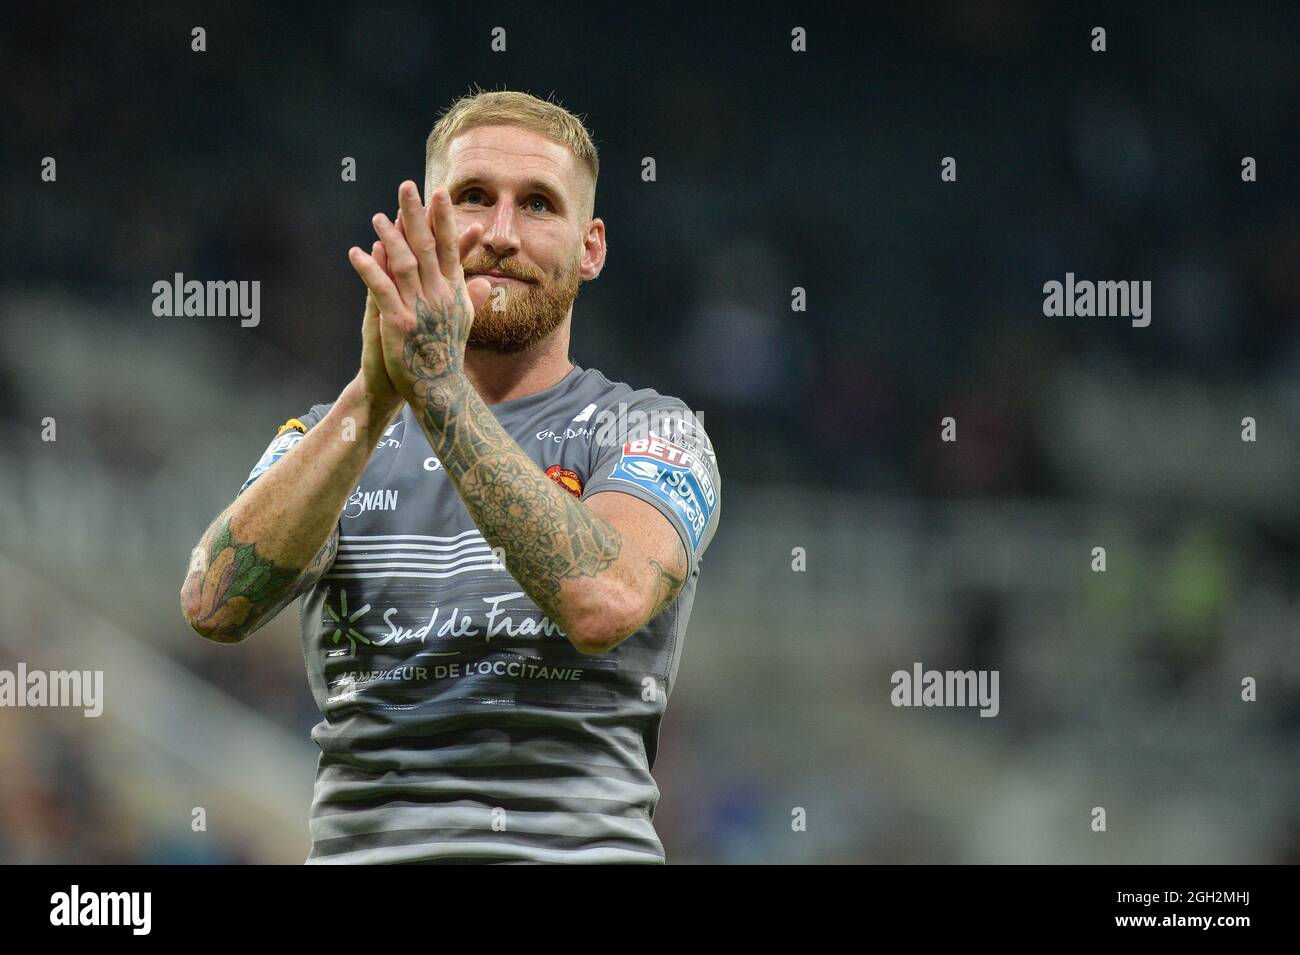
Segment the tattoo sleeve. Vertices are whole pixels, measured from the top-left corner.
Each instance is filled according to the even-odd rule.
[[[230,517],[222,516],[195,550],[182,592],[182,599],[186,606],[196,607],[192,626],[210,640],[223,643],[239,642],[276,614],[296,596],[316,583],[334,559],[338,544],[337,526],[306,569],[284,567],[258,554],[254,541],[240,541],[232,531]]]
[[[618,560],[624,543],[617,529],[547,478],[503,428],[463,374],[445,374],[446,364],[429,343],[442,336],[447,317],[440,306],[429,307],[421,298],[416,301],[417,327],[409,339],[404,358],[419,382],[412,405],[431,444],[475,522],[490,545],[504,550],[508,570],[547,615],[563,625],[566,615],[560,600],[561,585],[564,580],[596,577]]]

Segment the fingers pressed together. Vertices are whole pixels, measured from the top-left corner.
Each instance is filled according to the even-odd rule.
[[[417,296],[433,297],[444,291],[456,288],[464,281],[462,262],[481,234],[482,226],[475,222],[458,237],[451,202],[446,189],[440,186],[434,190],[427,208],[421,205],[418,188],[409,179],[399,186],[399,209],[395,222],[379,212],[371,220],[378,237],[369,254],[357,247],[349,249],[349,260],[383,310],[389,310],[412,305]]]

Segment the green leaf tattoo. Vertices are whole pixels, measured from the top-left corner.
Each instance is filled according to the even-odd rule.
[[[211,640],[228,643],[237,642],[276,613],[302,589],[299,584],[314,583],[328,566],[337,547],[337,533],[333,534],[306,569],[287,568],[257,554],[255,543],[238,541],[233,534],[230,521],[227,517],[200,547],[203,559],[191,568],[182,590],[182,604],[193,609],[192,626]]]

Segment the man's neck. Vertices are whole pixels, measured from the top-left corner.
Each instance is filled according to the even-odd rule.
[[[573,364],[568,358],[569,323],[567,319],[542,341],[524,351],[506,354],[482,348],[467,348],[465,356],[465,375],[486,404],[492,405],[539,392],[557,384],[572,370]]]

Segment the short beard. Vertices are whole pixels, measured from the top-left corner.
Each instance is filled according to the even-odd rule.
[[[567,316],[580,288],[579,261],[576,256],[569,267],[549,280],[524,287],[503,287],[504,295],[496,294],[496,286],[483,305],[477,310],[466,345],[506,354],[520,352],[534,345],[555,330]],[[482,265],[468,263],[473,270],[499,270],[513,275],[503,263]]]

